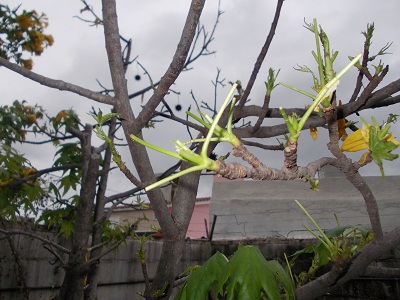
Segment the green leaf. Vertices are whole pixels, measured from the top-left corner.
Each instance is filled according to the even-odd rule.
[[[315,255],[314,260],[315,260],[318,267],[318,268],[327,264],[332,261],[333,261],[334,257],[332,257],[332,253],[324,244],[320,243],[316,246],[315,251]]]
[[[226,267],[223,274],[218,280],[216,287],[216,293],[224,295],[224,289],[226,292],[226,296],[228,300],[235,299],[239,300],[244,299],[260,299],[261,293],[265,293],[269,299],[282,299],[278,285],[275,279],[274,271],[265,259],[258,248],[251,246],[245,246],[238,249]]]
[[[61,223],[61,228],[59,232],[59,234],[60,234],[64,233],[66,238],[68,239],[70,235],[74,232],[74,224],[73,222],[65,221]]]
[[[293,299],[295,298],[294,289],[294,284],[287,272],[285,270],[280,263],[276,260],[267,261],[267,262],[272,271],[274,272],[276,280],[281,284],[286,294],[286,299]]]
[[[200,268],[194,271],[189,277],[184,285],[179,292],[175,298],[175,300],[194,299],[208,299],[208,295],[214,285],[216,281],[222,274],[226,265],[228,264],[228,260],[224,254],[217,252]]]
[[[385,174],[384,173],[383,164],[382,160],[385,159],[391,161],[398,158],[400,156],[397,154],[393,154],[390,152],[394,150],[399,146],[394,143],[386,140],[379,137],[379,131],[380,131],[379,127],[374,126],[370,126],[369,139],[369,149],[371,152],[372,157],[375,163],[379,166],[383,178]]]
[[[325,230],[325,234],[328,238],[332,238],[341,236],[341,235],[348,229],[352,227],[348,225],[349,226],[338,226],[330,230],[326,231]]]
[[[359,225],[358,224],[357,229],[361,234],[364,239],[367,238],[368,234],[370,234],[370,233],[372,230],[370,225]]]

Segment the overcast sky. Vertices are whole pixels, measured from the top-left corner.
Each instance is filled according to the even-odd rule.
[[[400,10],[400,0],[377,1],[371,0],[304,1],[296,0],[285,0],[276,35],[261,72],[250,96],[252,103],[261,105],[265,89],[264,82],[267,78],[268,68],[281,69],[278,80],[311,91],[312,80],[308,74],[297,72],[292,68],[298,64],[316,68],[310,52],[315,48],[314,35],[303,27],[304,19],[309,22],[316,17],[329,36],[332,49],[340,52],[335,63],[337,71],[348,63],[348,55],[354,56],[363,50],[363,34],[368,23],[375,23],[375,34],[372,46],[372,55],[389,42],[393,42],[389,52],[394,53],[380,58],[391,67],[381,86],[398,79],[400,72],[400,43],[398,25]],[[213,101],[214,91],[211,81],[215,79],[217,68],[221,69],[221,77],[229,81],[239,80],[246,83],[272,21],[276,4],[275,0],[226,0],[221,3],[222,15],[210,50],[217,50],[216,54],[205,57],[195,63],[193,71],[182,73],[174,87],[181,95],[172,94],[166,97],[171,106],[180,103],[184,109],[179,115],[184,117],[184,112],[191,104],[193,112],[194,104],[189,93],[192,89],[198,101]],[[22,9],[34,9],[47,14],[50,24],[46,32],[53,35],[55,42],[53,46],[45,50],[41,57],[34,57],[34,71],[45,76],[70,82],[96,91],[100,90],[96,78],[105,86],[111,87],[104,42],[102,27],[91,27],[73,16],[91,17],[89,14],[79,14],[84,5],[79,0],[31,0],[22,2]],[[145,66],[155,81],[164,73],[170,62],[180,36],[190,1],[178,0],[125,0],[117,2],[118,13],[121,35],[133,41],[133,56],[138,55],[140,63]],[[52,115],[63,109],[73,108],[78,111],[84,122],[93,122],[86,114],[92,107],[100,107],[97,103],[66,92],[50,89],[28,80],[4,68],[0,68],[0,104],[9,104],[16,99],[40,104]],[[145,132],[145,138],[149,141],[173,150],[172,140],[189,140],[186,129],[166,121]],[[329,156],[326,146],[327,141],[321,129],[320,138],[315,142],[310,139],[307,131],[300,137],[299,164],[304,165],[320,156]],[[272,94],[271,107],[302,107],[310,102],[307,98],[279,86]],[[22,149],[37,168],[46,167],[52,152],[47,148],[29,146]],[[355,83],[356,70],[345,75],[338,88],[338,97],[347,103]],[[217,1],[209,0],[206,4],[201,21],[210,31],[217,14]],[[134,63],[127,74],[130,92],[136,91],[148,84],[144,76],[141,81],[135,81],[135,75],[144,73]],[[120,192],[130,187],[128,181],[115,169],[109,188],[109,193]],[[272,153],[255,150],[265,164],[273,167],[282,168],[282,153]],[[176,161],[151,151],[155,170],[161,172]],[[400,114],[399,105],[392,108],[360,113],[369,119],[372,113],[381,122],[385,120],[389,112]],[[386,175],[400,175],[400,160],[385,164]],[[210,175],[201,188],[199,196],[209,196],[211,192]],[[367,175],[379,175],[379,169],[374,163],[361,172]],[[97,12],[101,16],[101,1],[89,1]],[[228,90],[228,86],[218,91],[219,100],[223,99]],[[3,0],[2,3],[15,7],[20,1]],[[128,151],[120,149],[125,161],[130,165]],[[399,124],[395,124],[392,129],[396,136],[400,136]],[[229,147],[217,147],[218,154],[225,154]],[[140,108],[140,99],[136,99],[136,109]],[[104,112],[109,109],[105,106],[101,106]],[[144,101],[151,96],[147,92]],[[277,143],[275,138],[268,143]],[[267,120],[263,124],[274,124]],[[353,121],[360,121],[354,116]],[[358,160],[359,154],[353,157]]]

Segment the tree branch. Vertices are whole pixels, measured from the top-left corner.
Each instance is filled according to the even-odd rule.
[[[140,113],[135,121],[135,127],[141,128],[151,120],[154,115],[154,111],[168,92],[169,88],[175,81],[183,69],[192,43],[200,16],[206,0],[192,0],[182,34],[175,53],[171,63],[161,80],[156,90],[146,105]]]
[[[37,171],[34,173],[28,176],[18,179],[13,179],[13,181],[3,184],[5,183],[0,183],[0,189],[6,187],[10,187],[12,188],[20,185],[25,182],[28,182],[34,180],[44,174],[45,174],[62,170],[67,170],[77,168],[81,168],[82,164],[77,163],[75,164],[71,164],[55,167],[48,168]]]
[[[295,294],[297,300],[303,300],[315,299],[334,290],[349,281],[363,274],[370,263],[378,259],[400,244],[400,227],[397,227],[389,234],[380,240],[374,240],[363,248],[357,255],[353,256],[350,260],[345,262],[340,265],[335,265],[332,270],[307,284],[296,289]]]
[[[31,237],[39,240],[46,244],[48,244],[61,251],[64,253],[69,254],[71,251],[69,249],[65,248],[54,242],[46,238],[44,238],[39,235],[31,233],[26,231],[18,230],[6,230],[0,229],[0,233],[2,233],[7,236],[14,235],[23,235]]]
[[[241,109],[245,104],[257,77],[258,73],[261,68],[263,62],[271,44],[277,27],[280,14],[281,10],[284,0],[278,0],[277,6],[275,11],[275,15],[272,23],[270,29],[269,33],[265,42],[257,59],[248,83],[238,104],[238,108]]]
[[[38,74],[10,62],[0,57],[0,65],[1,65],[27,78],[40,84],[45,86],[63,91],[68,91],[95,101],[100,103],[113,105],[114,100],[112,97],[94,92],[90,90],[76,85],[59,80],[52,79]]]

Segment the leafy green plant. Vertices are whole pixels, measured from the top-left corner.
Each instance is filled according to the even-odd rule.
[[[294,288],[291,279],[279,262],[274,260],[268,261],[264,258],[259,249],[253,246],[243,246],[238,249],[229,261],[223,254],[218,252],[211,257],[203,266],[193,271],[184,284],[175,298],[176,300],[193,299],[207,299],[209,294],[216,299],[221,296],[225,299],[285,299],[294,299]]]
[[[351,257],[357,253],[362,248],[373,239],[371,228],[368,226],[346,226],[340,225],[336,217],[336,219],[338,226],[330,230],[326,231],[322,230],[321,228],[315,220],[302,205],[299,201],[295,200],[296,204],[301,208],[314,225],[320,235],[318,235],[307,226],[303,226],[317,239],[317,242],[309,244],[303,249],[296,252],[291,256],[290,267],[292,267],[300,255],[307,254],[314,254],[309,270],[301,272],[296,278],[297,284],[300,285],[308,282],[320,268],[330,263],[337,263],[338,261],[342,261]]]

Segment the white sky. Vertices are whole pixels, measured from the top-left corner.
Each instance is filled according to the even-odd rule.
[[[400,64],[400,37],[397,24],[400,10],[400,2],[396,0],[377,1],[371,0],[336,1],[310,0],[286,0],[284,4],[276,35],[262,70],[250,96],[252,103],[261,105],[265,91],[264,82],[267,78],[268,68],[281,69],[278,80],[310,91],[312,76],[292,70],[298,64],[316,68],[310,52],[315,48],[314,37],[309,31],[303,28],[303,20],[310,22],[316,17],[330,38],[331,48],[340,52],[336,62],[336,70],[343,68],[348,62],[347,56],[353,56],[362,51],[364,38],[360,32],[366,30],[367,23],[375,23],[375,35],[372,46],[373,55],[388,42],[394,42],[389,52],[394,54],[381,57],[384,62],[390,65],[390,71],[381,86],[398,79]],[[215,79],[217,67],[221,69],[221,76],[228,81],[240,80],[246,83],[260,49],[269,30],[277,1],[245,0],[224,0],[221,5],[223,12],[214,40],[209,50],[216,50],[217,54],[202,58],[194,64],[193,71],[182,73],[173,89],[181,92],[180,96],[173,94],[166,97],[171,106],[180,103],[184,110],[194,104],[189,93],[192,89],[198,101],[213,101],[214,90],[211,81]],[[47,14],[50,24],[46,32],[55,38],[55,44],[44,51],[41,57],[34,57],[34,71],[45,76],[71,82],[90,89],[100,90],[95,79],[100,80],[103,85],[111,87],[105,50],[102,27],[90,27],[72,16],[78,15],[83,5],[79,0],[32,0],[22,2],[22,9],[34,9]],[[137,55],[155,81],[164,73],[169,64],[180,36],[190,1],[176,0],[165,1],[157,0],[145,0],[139,1],[123,0],[117,2],[121,35],[133,39],[133,57]],[[8,104],[17,99],[40,104],[52,115],[63,109],[74,108],[85,122],[93,122],[86,114],[92,107],[100,107],[97,103],[68,93],[50,89],[28,80],[4,68],[0,68],[0,104]],[[170,122],[163,122],[145,132],[145,136],[148,141],[173,150],[172,140],[189,140],[186,128],[176,126]],[[324,131],[320,130],[320,138],[314,143],[305,131],[300,139],[299,164],[304,165],[320,156],[329,156],[326,146],[327,139],[322,138]],[[302,107],[309,103],[306,98],[280,86],[272,94],[271,107]],[[37,168],[49,166],[48,161],[54,153],[54,148],[29,146],[22,149]],[[357,74],[354,70],[344,77],[338,89],[338,96],[345,104],[350,98]],[[201,21],[211,30],[217,11],[217,1],[208,0]],[[115,169],[109,188],[109,193],[120,192],[130,187],[128,181]],[[135,75],[143,72],[133,64],[127,74],[130,92],[136,91],[148,84],[144,76],[140,82],[134,80]],[[279,168],[282,164],[282,154],[256,151],[266,165]],[[176,161],[151,151],[155,169],[161,172]],[[375,115],[381,123],[390,112],[400,114],[400,108],[398,104],[390,109],[379,109],[369,112],[362,112],[361,116]],[[385,175],[400,175],[400,159],[392,163],[385,163]],[[211,192],[210,175],[200,189],[199,196],[209,196]],[[379,175],[379,169],[374,163],[361,172],[367,175]],[[101,1],[88,1],[101,16]],[[125,161],[130,165],[128,150],[120,149]],[[21,1],[5,0],[1,2],[14,7]],[[225,154],[230,147],[222,146],[217,148],[218,154]],[[223,99],[229,87],[219,90],[219,100]],[[392,130],[400,138],[399,124],[394,124]],[[107,111],[107,106],[102,106],[102,111]],[[271,139],[270,143],[276,143],[276,139]],[[145,94],[145,101],[151,95]],[[138,102],[135,109],[141,109]],[[263,124],[273,124],[271,120]],[[358,160],[359,154],[353,157]],[[179,115],[184,117],[183,111]]]

